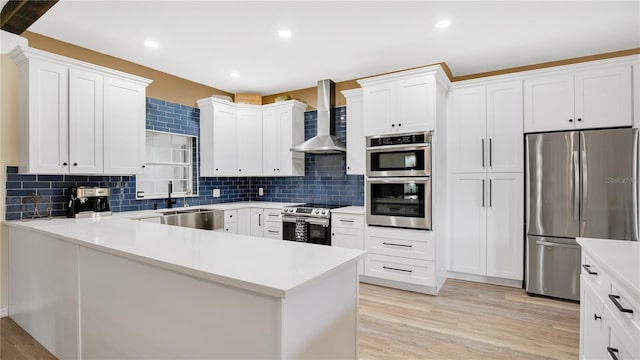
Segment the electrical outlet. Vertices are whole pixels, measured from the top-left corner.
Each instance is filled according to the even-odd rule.
[[[259,188],[258,191],[258,195],[260,196],[264,196],[264,190],[263,188]]]
[[[220,189],[213,189],[213,197],[219,197],[221,196],[221,192]]]

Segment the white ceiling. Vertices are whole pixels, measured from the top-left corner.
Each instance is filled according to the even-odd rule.
[[[342,81],[446,61],[455,76],[640,47],[640,1],[422,1],[97,1],[80,1],[62,0],[28,29],[34,32],[127,60],[230,92],[270,94],[315,86],[318,80],[327,78]],[[443,18],[451,19],[451,26],[444,30],[435,30],[434,23]],[[293,36],[287,39],[278,38],[277,33],[281,28],[291,29]],[[157,41],[160,46],[152,50],[142,44],[147,38]],[[240,78],[230,78],[230,72],[239,72]]]

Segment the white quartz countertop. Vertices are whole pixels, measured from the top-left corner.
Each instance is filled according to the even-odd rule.
[[[281,209],[288,206],[292,206],[302,204],[300,203],[266,202],[254,201],[246,201],[244,202],[234,202],[202,205],[183,207],[163,208],[156,210],[146,210],[122,212],[113,213],[113,217],[119,218],[136,219],[159,216],[166,212],[183,210],[196,209],[232,210],[246,208]]]
[[[607,239],[577,238],[577,242],[581,245],[582,249],[590,254],[590,256],[602,266],[607,273],[609,273],[625,286],[629,291],[634,293],[636,297],[640,298],[640,242],[636,241],[611,240]]]
[[[27,229],[90,248],[220,283],[281,298],[321,277],[332,273],[362,257],[366,252],[359,250],[247,236],[215,231],[201,230],[132,220],[123,215],[91,219],[76,219],[56,218],[51,220],[15,221],[6,222],[6,226]],[[240,208],[248,207],[247,203],[232,203]],[[267,203],[257,202],[261,207],[265,208]],[[153,215],[153,211],[146,211],[147,214]]]
[[[342,207],[331,210],[332,213],[349,214],[365,215],[365,208],[362,206],[349,206],[345,207]]]

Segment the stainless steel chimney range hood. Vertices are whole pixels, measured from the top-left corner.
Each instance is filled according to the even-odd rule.
[[[294,152],[300,152],[316,154],[333,154],[344,153],[346,150],[346,145],[339,139],[335,135],[335,116],[333,110],[335,102],[335,83],[331,80],[319,80],[317,89],[318,93],[317,116],[317,135],[300,144],[293,146],[290,150]]]

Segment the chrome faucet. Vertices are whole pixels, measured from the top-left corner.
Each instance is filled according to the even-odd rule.
[[[167,208],[172,208],[175,203],[176,205],[176,199],[172,200],[171,195],[173,190],[173,186],[172,181],[169,181],[168,184],[168,195],[167,204]]]

